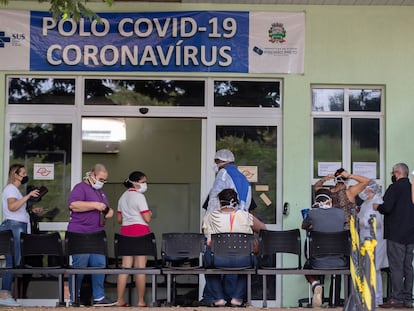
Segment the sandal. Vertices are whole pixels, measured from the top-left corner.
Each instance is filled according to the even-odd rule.
[[[214,307],[225,307],[226,305],[226,301],[224,299],[220,299],[214,302]]]
[[[235,299],[232,299],[231,301],[226,304],[226,306],[231,307],[239,307],[243,308],[247,307],[247,303],[243,302],[237,303],[236,304]]]
[[[116,304],[116,307],[130,307],[130,305],[129,304],[125,302],[126,303],[120,304],[122,305]]]

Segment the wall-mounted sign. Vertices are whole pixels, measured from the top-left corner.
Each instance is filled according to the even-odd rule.
[[[54,178],[54,164],[52,163],[34,163],[34,170],[33,172],[34,180],[53,180]]]
[[[260,12],[226,11],[144,12],[98,13],[103,23],[98,24],[96,20],[91,22],[86,18],[77,23],[70,19],[55,21],[48,12],[28,11],[0,10],[0,52],[0,68],[5,70],[56,71],[97,71],[126,72],[130,71],[197,72],[275,73],[304,73],[305,12]]]

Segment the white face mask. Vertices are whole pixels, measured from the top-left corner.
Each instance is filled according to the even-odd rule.
[[[139,183],[140,187],[140,188],[136,190],[141,193],[145,193],[146,192],[148,187],[147,184],[148,183]]]
[[[103,188],[104,184],[104,183],[98,180],[95,180],[95,183],[92,184],[92,187],[97,190],[99,190]]]
[[[91,182],[90,183],[93,189],[99,190],[103,188],[104,184],[105,183],[99,180],[98,180],[91,176],[90,172],[87,172],[85,175],[85,177],[93,181]]]
[[[362,192],[358,194],[359,198],[365,201],[368,200],[368,194],[364,191],[362,191]]]

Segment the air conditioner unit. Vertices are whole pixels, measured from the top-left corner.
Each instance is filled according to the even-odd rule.
[[[82,145],[84,153],[119,153],[120,147],[120,142],[126,139],[126,131],[125,120],[113,118],[82,118]]]
[[[101,141],[87,140],[83,140],[82,143],[82,152],[85,153],[104,153],[115,154],[119,153],[120,149],[120,142]]]

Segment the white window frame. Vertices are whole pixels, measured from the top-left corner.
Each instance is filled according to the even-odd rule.
[[[378,119],[380,128],[379,137],[379,178],[377,178],[377,182],[384,187],[385,155],[385,123],[384,119],[385,101],[385,85],[336,85],[312,84],[310,88],[311,121],[311,166],[311,174],[312,184],[319,180],[319,178],[315,178],[314,175],[315,168],[314,167],[314,119],[331,118],[335,118],[342,119],[342,167],[350,171],[352,170],[351,155],[351,119]],[[379,112],[367,111],[349,111],[349,89],[381,89],[381,103]],[[344,111],[313,111],[313,98],[312,94],[313,89],[344,89]]]

